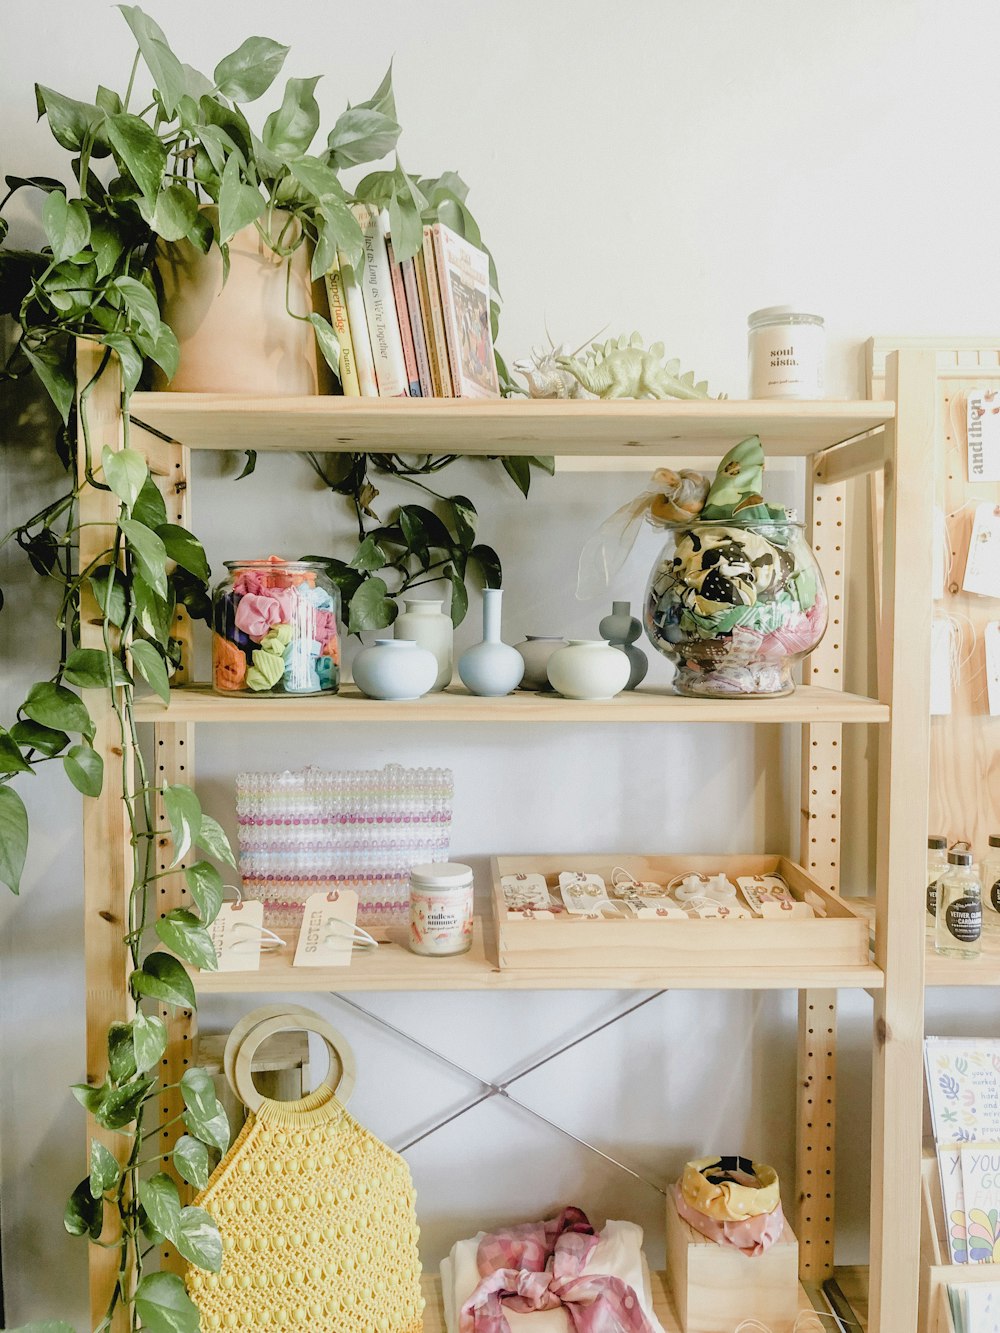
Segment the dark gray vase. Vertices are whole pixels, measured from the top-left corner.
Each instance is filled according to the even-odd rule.
[[[644,652],[635,646],[635,642],[643,632],[640,621],[631,615],[630,603],[625,601],[614,601],[611,614],[602,619],[599,626],[599,632],[610,645],[625,653],[630,663],[630,674],[626,689],[633,690],[642,682],[648,672],[648,660]]]

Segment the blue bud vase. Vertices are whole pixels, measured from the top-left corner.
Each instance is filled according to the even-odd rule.
[[[514,648],[503,643],[500,637],[502,589],[486,589],[483,593],[483,641],[467,650],[459,660],[458,671],[461,679],[471,693],[481,696],[496,697],[509,694],[518,686],[524,673],[525,665],[520,653]]]
[[[630,663],[630,675],[625,690],[634,690],[642,681],[648,672],[648,660],[644,652],[634,645],[642,632],[642,626],[638,618],[632,616],[630,603],[625,601],[614,601],[611,614],[600,620],[599,631],[602,636],[611,646],[624,652]]]

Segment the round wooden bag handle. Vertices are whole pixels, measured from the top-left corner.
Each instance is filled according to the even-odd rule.
[[[243,1016],[232,1029],[227,1040],[223,1057],[223,1069],[230,1087],[236,1095],[235,1080],[236,1057],[244,1039],[250,1031],[260,1023],[271,1018],[293,1015],[306,1019],[315,1017],[314,1011],[296,1004],[278,1004],[260,1006]]]
[[[268,1099],[260,1093],[253,1082],[252,1071],[253,1057],[263,1042],[276,1033],[291,1031],[308,1031],[322,1038],[330,1053],[330,1070],[317,1091],[326,1086],[342,1105],[348,1100],[356,1080],[356,1066],[353,1052],[347,1040],[319,1015],[307,1010],[285,1008],[278,1014],[258,1022],[249,1028],[236,1050],[232,1086],[237,1096],[250,1112],[256,1113]]]

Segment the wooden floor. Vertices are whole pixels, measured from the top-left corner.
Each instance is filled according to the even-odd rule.
[[[446,1329],[439,1278],[435,1275],[426,1275],[423,1280],[424,1293],[427,1304],[424,1316],[424,1333],[445,1333]],[[683,1333],[664,1282],[665,1274],[653,1273],[652,1281],[654,1310],[659,1321],[666,1333]],[[822,1321],[817,1316],[816,1321],[802,1320],[796,1333],[826,1333],[830,1321]],[[813,1306],[804,1289],[800,1288],[800,1311],[813,1311]],[[711,1333],[732,1333],[732,1326],[721,1326]]]

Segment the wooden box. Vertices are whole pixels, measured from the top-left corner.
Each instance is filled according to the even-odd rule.
[[[569,855],[503,856],[492,858],[493,906],[500,969],[641,968],[689,968],[700,964],[719,970],[730,967],[736,971],[756,964],[802,966],[812,961],[821,966],[866,966],[869,962],[869,923],[844,900],[820,886],[797,863],[778,855],[742,855],[592,856]],[[736,876],[781,873],[796,898],[811,905],[817,916],[806,920],[738,919],[639,920],[620,917],[592,920],[561,914],[549,920],[508,913],[501,885],[501,876],[532,872],[542,874],[557,901],[560,871],[584,871],[600,874],[610,887],[615,867],[626,869],[637,880],[665,885],[681,872],[725,873],[735,885]]]
[[[749,1258],[733,1247],[719,1245],[699,1233],[678,1215],[672,1190],[668,1192],[666,1211],[666,1254],[668,1279],[682,1333],[728,1333],[746,1319],[756,1318],[773,1333],[792,1333],[799,1308],[798,1265],[798,1242],[786,1221],[783,1236],[761,1255]]]

